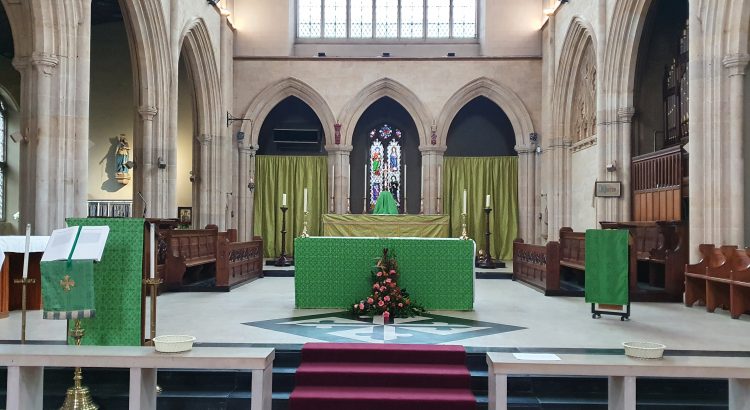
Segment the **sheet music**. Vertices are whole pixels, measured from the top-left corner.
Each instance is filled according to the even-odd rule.
[[[109,226],[84,226],[81,230],[72,259],[80,260],[91,259],[100,262],[109,232]],[[63,260],[67,259],[74,244],[76,235],[78,232],[78,226],[59,229],[53,231],[44,253],[42,257],[41,261],[48,261]]]

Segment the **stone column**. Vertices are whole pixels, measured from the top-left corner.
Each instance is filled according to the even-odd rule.
[[[716,178],[717,183],[724,185],[728,196],[722,197],[721,201],[724,205],[721,210],[721,224],[723,228],[721,236],[722,243],[742,246],[745,242],[744,199],[744,193],[746,181],[744,181],[744,169],[746,165],[743,160],[743,125],[748,119],[744,118],[744,81],[745,71],[750,60],[750,54],[732,54],[724,57],[722,62],[728,76],[729,110],[727,119],[728,131],[728,140],[723,143],[729,148],[727,156],[721,159],[728,162],[728,168],[732,174],[731,179],[723,178]]]
[[[571,145],[571,140],[567,138],[562,137],[560,138],[550,138],[549,145],[551,177],[549,183],[550,188],[548,194],[547,200],[548,216],[548,232],[547,237],[549,241],[558,240],[560,228],[569,224],[570,218],[568,207],[567,205],[569,200],[570,194],[566,181],[569,165],[567,160],[570,156],[568,152]]]
[[[238,166],[238,185],[236,189],[238,190],[238,237],[240,241],[247,241],[252,239],[252,234],[254,191],[254,157],[256,150],[252,145],[245,145],[244,141],[241,141],[238,146],[239,157]]]
[[[156,211],[158,197],[157,192],[158,181],[157,180],[157,153],[155,148],[154,127],[153,121],[158,112],[158,108],[151,106],[142,106],[137,109],[141,119],[139,126],[141,130],[141,137],[140,141],[135,143],[136,149],[139,153],[135,158],[135,187],[137,190],[134,196],[133,203],[133,217],[155,217],[158,215]]]
[[[622,183],[622,196],[612,203],[618,205],[611,208],[607,208],[609,213],[598,220],[619,221],[628,221],[632,220],[631,210],[632,202],[631,191],[632,193],[631,174],[632,145],[630,142],[632,139],[632,120],[635,113],[635,107],[622,107],[617,109],[617,117],[620,128],[619,138],[620,144],[614,141],[610,141],[611,145],[621,148],[620,155],[616,157],[616,173],[608,173],[613,175],[613,180],[619,179]],[[601,200],[607,200],[607,198],[598,198]]]
[[[236,180],[232,180],[238,176],[234,172],[233,162],[234,158],[233,147],[235,138],[231,128],[225,127],[226,123],[219,124],[221,132],[220,175],[221,190],[228,193],[231,200],[226,211],[226,228],[238,228],[238,212],[239,195],[247,195],[248,191],[246,186],[238,190]],[[230,12],[226,9],[221,9],[221,41],[220,74],[222,105],[222,112],[233,112],[233,55],[234,49],[233,45],[234,33],[229,18]],[[247,170],[243,175],[247,177]]]
[[[515,149],[518,154],[518,193],[519,215],[519,227],[517,236],[521,238],[527,243],[534,243],[535,235],[534,231],[535,221],[535,180],[536,160],[535,156],[536,146],[536,142],[530,142],[529,145],[521,146],[516,146]]]
[[[422,198],[423,202],[422,207],[425,214],[440,214],[444,213],[445,209],[442,191],[442,186],[444,183],[442,175],[444,154],[447,148],[446,146],[430,145],[428,146],[420,146],[419,150],[422,154],[422,188]]]
[[[352,150],[352,145],[334,145],[326,148],[328,155],[328,191],[327,206],[324,212],[340,214],[349,213],[352,199],[350,197],[350,154]]]

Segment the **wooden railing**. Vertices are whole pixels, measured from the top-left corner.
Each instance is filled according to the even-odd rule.
[[[663,150],[632,158],[631,178],[633,189],[633,216],[635,221],[678,220],[682,218],[681,200],[682,196],[683,163],[681,146],[675,146]]]
[[[560,288],[559,264],[560,252],[560,244],[555,241],[551,241],[544,245],[525,244],[521,238],[514,240],[513,247],[513,276],[514,280],[519,280],[539,289],[547,296],[559,294]]]
[[[218,248],[216,276],[216,288],[228,289],[237,284],[259,277],[263,277],[263,242],[261,238],[257,236],[251,241],[247,242],[238,242],[220,241]]]

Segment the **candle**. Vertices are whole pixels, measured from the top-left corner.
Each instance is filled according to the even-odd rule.
[[[488,194],[487,193],[486,198],[485,208],[490,208],[490,195]]]
[[[368,197],[367,192],[367,186],[368,170],[368,166],[367,162],[365,162],[364,167],[364,177],[363,194],[364,192],[363,198],[367,198]],[[366,208],[365,210],[364,208],[363,213],[366,212]],[[364,202],[367,203],[367,201]]]
[[[304,188],[304,193],[303,208],[303,212],[307,213],[307,188]]]
[[[467,204],[467,191],[468,190],[464,189],[463,194],[463,199],[462,214],[466,214]]]
[[[150,226],[150,279],[154,279],[156,275],[155,266],[155,233],[156,227],[154,223],[151,223]]]
[[[403,187],[402,191],[404,195],[403,194],[404,198],[406,195],[406,191],[405,193],[406,187],[406,179],[407,169],[405,164],[404,167],[404,172],[403,183]],[[405,208],[406,207],[404,203],[404,210]]]
[[[437,193],[437,198],[440,198],[441,196],[441,183],[440,185],[441,177],[441,167],[442,166],[438,165],[437,172],[437,189],[436,187]]]
[[[282,196],[282,207],[286,207],[287,203],[287,197],[286,193],[283,193]]]
[[[24,279],[28,278],[29,251],[30,247],[31,225],[27,223],[26,228],[25,251],[24,255],[23,270],[22,274]]]
[[[424,183],[425,185],[424,178],[424,164],[422,164],[421,167],[420,186],[420,199],[423,199],[424,197]]]

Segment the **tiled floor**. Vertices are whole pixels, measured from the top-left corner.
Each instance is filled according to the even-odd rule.
[[[167,293],[158,298],[157,334],[192,334],[202,344],[300,344],[310,341],[345,341],[403,343],[449,343],[481,348],[584,348],[619,349],[623,341],[636,340],[660,342],[675,350],[750,351],[750,316],[745,315],[739,320],[732,320],[726,311],[710,314],[701,307],[688,308],[681,304],[633,303],[631,320],[623,322],[616,317],[591,318],[590,307],[582,298],[547,297],[520,283],[509,280],[476,280],[475,311],[433,311],[423,317],[396,321],[394,325],[374,325],[369,321],[351,317],[338,310],[299,310],[294,308],[294,277],[265,277],[237,288],[228,293]],[[42,320],[39,310],[28,313],[27,338],[34,341],[63,341],[65,336],[65,322]],[[0,340],[18,340],[20,336],[20,312],[12,312],[9,318],[0,320]]]

